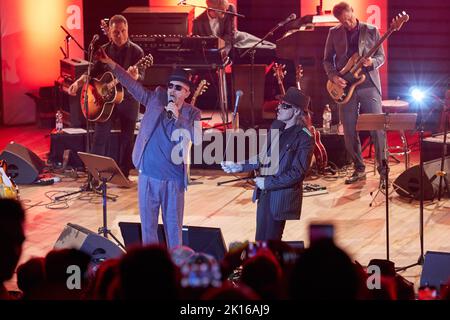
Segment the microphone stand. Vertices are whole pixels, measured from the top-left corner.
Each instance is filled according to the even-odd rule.
[[[245,18],[245,16],[241,14],[225,10],[218,9],[206,6],[203,6],[190,3],[187,3],[187,1],[181,1],[176,5],[189,6],[195,8],[199,8],[213,11],[241,18]],[[221,105],[222,113],[222,118],[223,124],[219,125],[219,127],[223,125],[226,130],[226,126],[230,123],[228,117],[228,104],[225,106]],[[236,30],[232,30],[231,41],[231,45],[230,52],[233,57],[234,55],[234,46],[235,34]],[[224,94],[221,88],[220,91],[221,99],[227,99],[227,95],[226,88]],[[231,80],[231,85],[232,87],[231,89],[234,93],[234,82],[232,77]],[[223,76],[219,72],[219,77]],[[220,86],[220,80],[219,83]],[[233,25],[234,27],[234,22]]]
[[[423,106],[419,105],[418,107],[420,120],[419,123],[419,148],[420,160],[419,165],[420,169],[419,186],[419,198],[420,202],[419,207],[419,225],[420,247],[420,255],[416,263],[403,267],[396,269],[396,271],[403,271],[412,267],[420,265],[423,266],[425,257],[424,250],[424,181],[425,177],[423,155],[423,147],[424,133],[425,129],[424,126],[425,120],[424,122]],[[440,202],[442,182],[444,178],[448,190],[448,183],[447,178],[445,175],[444,165],[446,148],[447,122],[445,123],[444,142],[442,149],[442,154],[440,171],[439,171],[432,177],[431,182],[439,175],[440,181],[439,189],[438,193]],[[434,95],[432,97],[440,102],[440,99]],[[443,112],[446,112],[446,105],[444,104]],[[447,121],[447,115],[445,114],[444,120]],[[418,194],[414,194],[414,198],[416,198]]]
[[[286,23],[279,23],[273,28],[262,38],[255,44],[242,53],[239,57],[242,58],[246,56],[248,53],[250,56],[250,61],[251,65],[250,70],[251,74],[250,75],[250,98],[251,104],[250,108],[251,112],[251,126],[254,127],[255,125],[254,106],[255,102],[254,81],[254,64],[256,49],[256,47],[264,41],[270,36],[272,36],[274,32],[285,24]]]
[[[87,72],[85,76],[84,91],[84,106],[86,114],[86,144],[85,149],[86,153],[90,153],[90,132],[88,102],[88,91],[89,85],[91,78],[91,70],[93,58],[94,50],[94,44],[92,41],[88,49],[88,67]],[[58,201],[66,197],[86,191],[90,191],[94,190],[92,183],[92,175],[88,170],[88,176],[86,185],[82,186],[78,191],[71,192],[54,198]]]
[[[78,47],[85,53],[87,53],[86,51],[79,43],[69,32],[69,31],[65,29],[61,24],[60,27],[66,34],[65,43],[66,41],[66,52],[65,54],[66,58],[70,58],[69,50],[69,43],[71,39],[75,42]]]
[[[197,5],[189,3],[186,2],[188,1],[181,1],[177,4],[179,5],[186,6],[190,6],[194,8],[199,8],[213,11],[226,14],[232,15],[238,17],[245,18],[245,16],[241,14],[236,13],[227,11],[225,10],[218,9],[205,6]]]

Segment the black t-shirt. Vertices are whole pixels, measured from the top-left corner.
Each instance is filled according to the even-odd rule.
[[[359,51],[358,48],[359,41],[360,35],[360,24],[358,20],[357,21],[357,25],[354,29],[350,30],[346,30],[347,38],[347,42],[348,46],[347,51],[347,57],[349,58],[354,54]],[[371,85],[371,82],[369,82],[369,76],[366,68],[364,67],[363,66],[362,71],[366,76],[366,80],[361,84],[357,87],[360,88],[367,87]]]

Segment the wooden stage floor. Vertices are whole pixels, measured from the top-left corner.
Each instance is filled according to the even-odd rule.
[[[287,222],[283,240],[304,240],[308,246],[308,226],[311,222],[334,223],[336,232],[335,240],[356,260],[364,266],[373,258],[385,259],[386,255],[386,224],[384,195],[379,194],[373,206],[369,207],[372,198],[370,192],[377,189],[379,177],[368,171],[367,181],[351,185],[344,185],[345,172],[335,178],[323,177],[307,182],[316,183],[327,187],[329,193],[304,198],[301,220]],[[74,179],[69,176],[61,176],[63,181],[50,186],[20,186],[20,197],[27,209],[26,238],[21,263],[33,256],[44,256],[53,246],[56,240],[67,223],[78,224],[95,232],[102,224],[102,205],[100,197],[90,194],[84,194],[74,197],[65,202],[54,204],[49,198],[76,190],[85,182],[85,178]],[[217,182],[233,178],[217,170],[197,170],[193,169],[191,173],[194,183],[189,187],[186,197],[184,224],[192,226],[217,227],[221,228],[226,244],[236,241],[254,240],[255,220],[256,205],[251,202],[252,188],[248,183],[240,182],[217,186]],[[419,219],[419,202],[401,198],[395,192],[391,194],[390,209],[390,257],[398,268],[416,262],[420,254]],[[425,251],[450,252],[450,200],[446,199],[440,202],[425,202],[424,211],[424,237]],[[139,221],[136,184],[137,176],[132,176],[135,185],[128,190],[109,185],[109,192],[118,196],[117,201],[108,203],[108,227],[121,239],[118,223],[122,221]],[[0,129],[0,151],[8,141],[13,140],[26,146],[44,158],[49,146],[48,130],[36,129],[31,127]],[[417,266],[400,273],[418,286],[422,267]],[[404,170],[404,164],[391,162],[391,182]],[[412,165],[419,163],[416,153],[412,158]],[[16,288],[14,279],[8,283],[8,288]],[[374,166],[368,162],[367,171]]]

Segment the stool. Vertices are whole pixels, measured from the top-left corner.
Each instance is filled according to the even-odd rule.
[[[406,137],[404,130],[400,130],[400,137],[402,141],[402,145],[398,146],[388,146],[388,155],[394,158],[397,162],[401,162],[394,156],[404,156],[405,160],[405,171],[409,168],[410,164],[410,160],[409,156],[411,152],[411,150],[408,145]],[[408,102],[396,99],[398,100],[382,100],[382,106],[383,112],[387,114],[390,113],[396,113],[407,112],[409,106]],[[386,137],[387,140],[387,134]]]

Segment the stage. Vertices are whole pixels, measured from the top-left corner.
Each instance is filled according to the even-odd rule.
[[[287,222],[283,240],[304,241],[308,246],[308,226],[311,222],[334,223],[336,232],[335,236],[336,242],[351,254],[353,259],[365,266],[373,258],[386,259],[385,226],[385,210],[384,195],[378,194],[373,207],[368,207],[372,199],[370,192],[377,189],[379,177],[372,172],[373,160],[367,159],[367,180],[353,185],[344,185],[344,175],[352,173],[343,171],[338,176],[315,177],[305,182],[327,186],[328,193],[304,198],[301,220]],[[86,180],[84,173],[79,173],[77,179],[69,172],[55,174],[62,178],[61,182],[49,186],[27,185],[20,186],[20,197],[27,210],[26,225],[26,238],[20,263],[27,261],[31,256],[44,256],[52,247],[67,223],[77,224],[95,232],[102,226],[102,203],[99,195],[85,193],[72,197],[65,202],[52,203],[51,199],[58,195],[77,190]],[[186,197],[184,224],[189,226],[220,227],[227,247],[231,242],[254,240],[256,205],[251,202],[252,186],[244,181],[217,186],[217,182],[234,178],[219,170],[193,169],[191,173],[192,183],[189,187]],[[390,210],[390,258],[398,268],[417,262],[420,252],[419,223],[419,202],[401,198],[394,191],[391,195]],[[444,201],[425,202],[424,213],[424,237],[425,251],[450,252],[450,201],[447,197]],[[133,175],[133,188],[125,189],[110,185],[108,189],[110,195],[117,196],[117,201],[108,201],[108,226],[118,238],[122,239],[118,223],[124,221],[139,222],[137,198],[137,176]],[[26,146],[42,158],[46,158],[50,149],[49,129],[37,129],[33,126],[0,128],[0,151],[11,140]],[[417,286],[420,280],[421,267],[417,266],[400,273]],[[391,162],[391,181],[404,171],[404,163]],[[417,150],[413,155],[411,165],[418,164]],[[8,288],[16,289],[15,278],[8,283]]]

